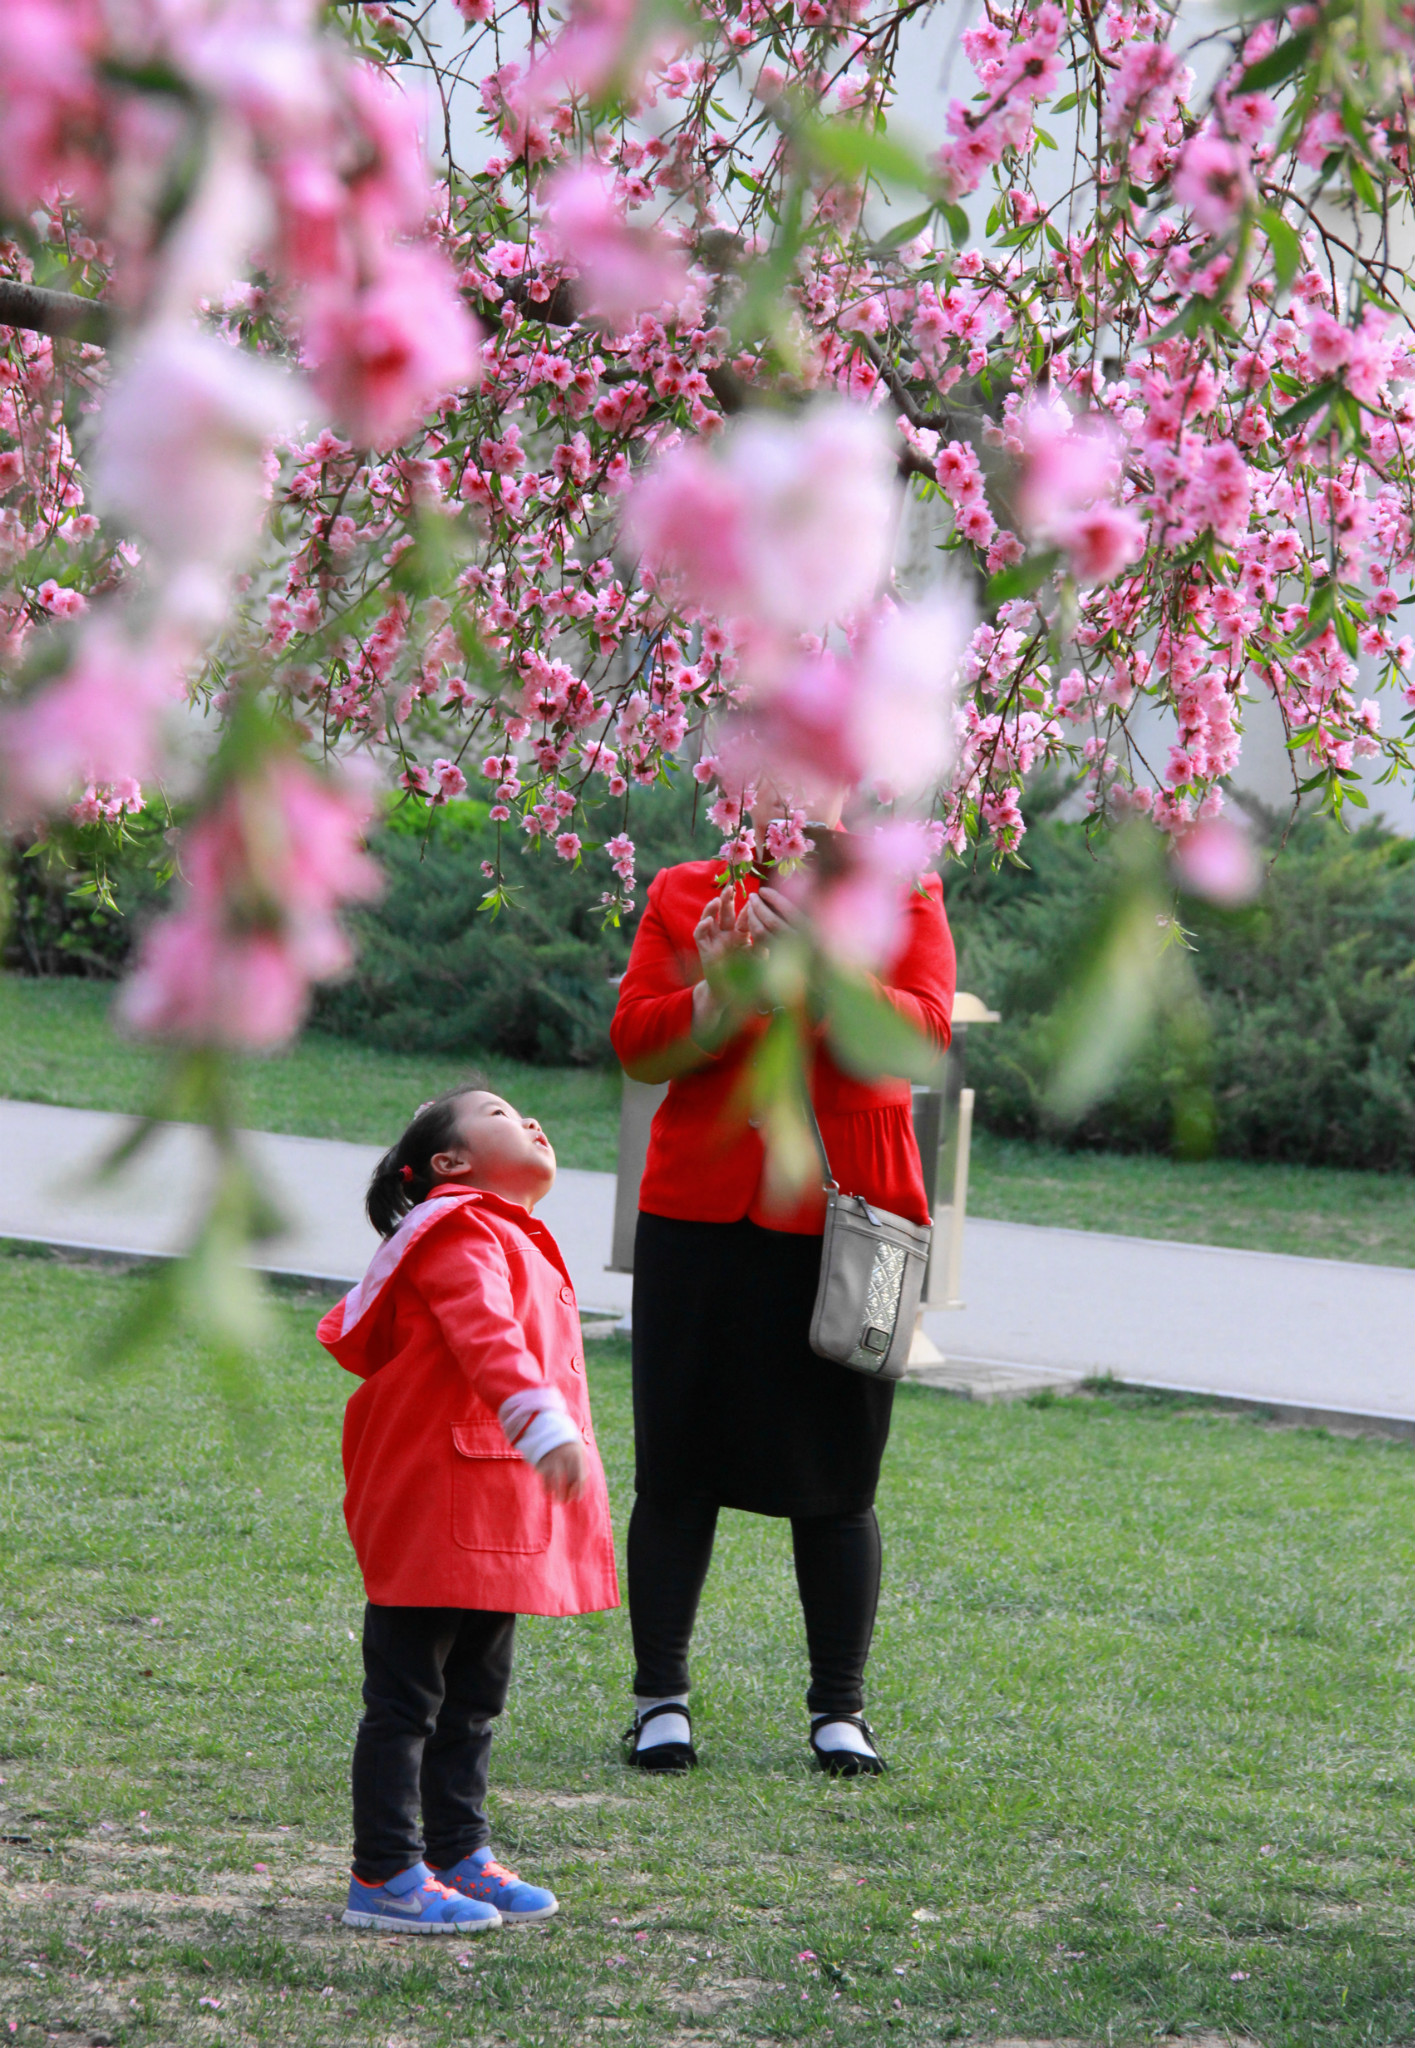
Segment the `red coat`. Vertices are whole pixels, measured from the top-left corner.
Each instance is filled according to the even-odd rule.
[[[321,1320],[318,1339],[363,1383],[347,1404],[343,1432],[346,1520],[370,1601],[375,1605],[440,1606],[558,1616],[615,1607],[618,1589],[606,1484],[594,1442],[576,1297],[555,1239],[530,1213],[485,1191],[448,1183],[412,1212],[376,1254],[363,1281]],[[562,1405],[588,1447],[589,1484],[577,1503],[554,1504],[534,1468],[512,1447],[497,1415],[516,1396],[521,1412]]]
[[[746,1217],[766,1227],[806,1234],[823,1230],[824,1197],[814,1189],[788,1214],[766,1208],[761,1195],[764,1142],[735,1106],[743,1067],[764,1025],[753,1025],[693,1071],[672,1080],[655,1117],[638,1201],[642,1211],[683,1221],[734,1222]],[[653,881],[620,988],[611,1034],[616,1054],[629,1070],[689,1037],[693,987],[702,977],[693,931],[715,888],[720,861],[697,861],[662,870]],[[823,1044],[817,1048],[811,1092],[832,1170],[840,1186],[912,1221],[929,1221],[907,1080],[862,1081],[840,1071]],[[929,875],[925,892],[910,891],[900,952],[878,986],[895,1007],[942,1048],[949,1043],[956,968],[938,876]]]

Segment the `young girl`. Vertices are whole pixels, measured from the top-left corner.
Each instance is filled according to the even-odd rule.
[[[345,1924],[403,1932],[466,1932],[554,1915],[558,1901],[492,1860],[485,1806],[492,1723],[506,1701],[516,1613],[566,1615],[617,1606],[618,1592],[606,1487],[593,1438],[575,1293],[554,1238],[531,1212],[555,1181],[555,1155],[539,1125],[484,1088],[469,1085],[425,1104],[373,1173],[366,1212],[384,1240],[361,1283],[320,1321],[319,1340],[364,1383],[348,1402],[343,1431],[346,1519],[368,1595],[363,1637],[365,1711],[356,1738],[352,1772],[354,1853]]]

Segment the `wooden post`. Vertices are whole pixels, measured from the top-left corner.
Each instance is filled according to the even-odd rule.
[[[973,1089],[962,1089],[959,1099],[958,1140],[955,1162],[953,1196],[948,1243],[945,1307],[959,1309],[965,1305],[960,1297],[964,1227],[966,1218],[972,1123],[975,1096]]]

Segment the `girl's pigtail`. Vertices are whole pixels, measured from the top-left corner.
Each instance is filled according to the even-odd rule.
[[[478,1079],[472,1079],[422,1105],[397,1143],[380,1159],[369,1182],[365,1204],[367,1218],[382,1238],[390,1237],[410,1210],[426,1198],[435,1184],[431,1166],[432,1157],[457,1145],[457,1106],[463,1096],[485,1085]]]

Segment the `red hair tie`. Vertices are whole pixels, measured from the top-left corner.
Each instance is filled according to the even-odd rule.
[[[407,1184],[411,1184],[415,1178],[414,1171],[410,1165],[404,1164],[399,1170],[399,1176],[402,1181]]]

